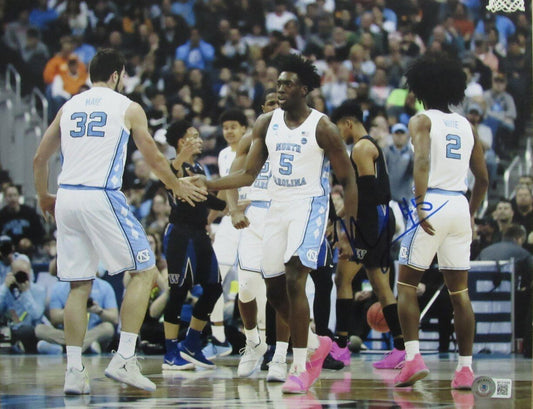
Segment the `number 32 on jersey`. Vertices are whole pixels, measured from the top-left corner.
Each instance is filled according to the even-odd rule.
[[[103,129],[107,122],[107,116],[106,112],[96,111],[89,114],[85,112],[75,112],[71,115],[70,119],[77,122],[75,123],[76,129],[70,131],[70,136],[74,138],[79,138],[84,136],[93,137],[104,137],[105,133]]]

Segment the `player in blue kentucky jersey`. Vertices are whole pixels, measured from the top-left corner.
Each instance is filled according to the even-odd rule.
[[[451,384],[453,389],[470,389],[474,379],[472,368],[472,353],[475,330],[474,315],[468,293],[468,270],[470,266],[470,247],[474,215],[485,196],[488,184],[488,176],[481,144],[475,131],[464,116],[451,112],[449,106],[462,103],[466,86],[466,77],[462,69],[461,62],[443,53],[429,53],[415,60],[406,73],[408,86],[418,99],[422,101],[426,110],[410,119],[409,128],[414,148],[414,204],[413,217],[402,240],[400,251],[400,266],[398,284],[398,311],[405,342],[406,358],[405,364],[395,381],[395,386],[409,386],[429,373],[419,352],[418,330],[420,313],[417,301],[417,287],[424,272],[437,254],[439,267],[449,292],[454,312],[454,322],[459,352],[458,365]],[[469,168],[475,179],[469,202],[465,195],[467,190],[466,179]]]
[[[120,191],[127,144],[130,135],[154,172],[175,195],[190,203],[205,200],[206,192],[187,181],[177,179],[148,131],[146,115],[140,106],[121,94],[125,72],[125,59],[117,50],[103,49],[96,54],[90,65],[90,75],[93,88],[75,96],[65,103],[45,133],[34,159],[34,178],[40,206],[44,214],[55,215],[58,232],[58,279],[70,282],[70,292],[65,308],[64,326],[67,349],[67,366],[64,389],[65,394],[90,394],[89,378],[81,359],[81,349],[87,326],[87,302],[100,259],[111,275],[126,271],[134,272],[125,293],[121,310],[121,334],[118,350],[105,371],[107,377],[149,391],[155,390],[155,384],[141,374],[135,354],[137,336],[144,318],[156,269],[155,260],[142,227],[129,210],[125,197]],[[48,160],[60,146],[64,161],[59,179],[59,190],[56,196],[48,192]]]
[[[305,393],[320,374],[323,362],[331,348],[331,338],[319,337],[309,331],[309,306],[305,290],[305,285],[309,272],[317,267],[318,256],[325,232],[329,202],[329,171],[330,161],[339,182],[344,186],[345,224],[348,230],[357,218],[357,191],[354,172],[337,128],[327,117],[307,105],[306,97],[310,91],[320,86],[320,77],[312,63],[297,55],[290,55],[282,58],[277,85],[280,108],[259,117],[253,127],[251,148],[247,156],[245,169],[214,181],[199,180],[209,188],[228,189],[252,184],[268,158],[271,164],[272,176],[268,186],[271,202],[266,221],[263,243],[262,269],[267,288],[267,298],[290,328],[294,358],[290,373],[282,388],[285,393]],[[341,257],[350,257],[352,253],[348,237],[344,235],[337,244],[340,248]],[[308,346],[312,355],[306,365]]]

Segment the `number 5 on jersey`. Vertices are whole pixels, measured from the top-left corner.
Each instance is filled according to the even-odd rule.
[[[79,138],[84,136],[93,137],[104,137],[105,133],[101,128],[105,126],[107,122],[107,114],[104,112],[98,111],[96,112],[91,112],[89,115],[85,112],[75,112],[71,115],[70,119],[76,121],[76,129],[71,131],[70,132],[70,136],[74,138]],[[86,121],[89,117],[89,122]]]

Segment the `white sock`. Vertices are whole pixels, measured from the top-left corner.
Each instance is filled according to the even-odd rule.
[[[266,330],[264,329],[258,328],[259,336],[260,339],[262,340],[266,340]]]
[[[458,359],[458,363],[456,369],[458,371],[459,371],[463,368],[461,367],[467,367],[471,369],[472,369],[472,356],[459,356]]]
[[[257,327],[252,328],[254,329],[247,330],[245,327],[244,331],[246,338],[247,342],[249,342],[253,345],[255,346],[259,344],[260,343],[260,339],[259,334]]]
[[[68,346],[67,344],[66,348],[67,360],[67,369],[74,368],[81,371],[83,369],[82,358],[81,359],[82,348],[78,346]]]
[[[211,328],[212,334],[220,343],[224,343],[226,340],[225,332],[224,329],[224,325],[212,325]]]
[[[291,369],[291,372],[298,374],[305,371],[306,369],[307,352],[307,348],[293,348],[293,361]]]
[[[419,346],[419,342],[420,341],[417,340],[413,341],[407,341],[405,342],[406,360],[409,361],[414,359],[415,355],[420,353]]]
[[[137,338],[137,334],[121,331],[119,344],[117,353],[118,352],[123,358],[127,359],[131,357],[135,354],[135,350]]]
[[[275,351],[273,356],[272,361],[285,363],[286,362],[286,358],[288,347],[288,342],[277,341]]]
[[[308,348],[314,350],[318,348],[320,344],[319,339],[318,341],[318,337],[309,327],[308,334],[308,342],[307,344]]]

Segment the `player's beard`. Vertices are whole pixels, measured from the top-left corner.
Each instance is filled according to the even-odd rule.
[[[115,91],[120,93],[119,87],[120,79],[120,75],[119,78],[118,78],[114,88],[114,92]]]

